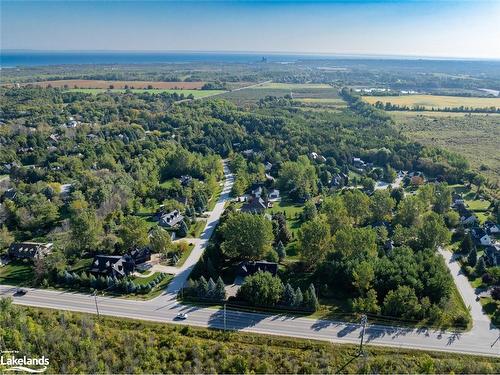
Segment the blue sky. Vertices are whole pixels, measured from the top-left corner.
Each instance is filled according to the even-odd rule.
[[[311,1],[180,1],[47,1],[1,0],[1,49],[71,50],[142,50],[158,51],[181,50],[287,52],[364,54],[491,58],[500,58],[500,1],[459,0]]]

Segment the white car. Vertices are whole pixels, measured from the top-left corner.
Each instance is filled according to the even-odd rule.
[[[178,320],[184,320],[188,318],[188,315],[185,313],[180,313],[176,315],[175,319]]]

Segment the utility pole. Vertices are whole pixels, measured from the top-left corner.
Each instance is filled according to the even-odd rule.
[[[360,356],[364,356],[363,347],[364,337],[367,320],[367,317],[364,313],[361,317],[362,330],[361,335],[361,340],[360,344],[359,353]]]
[[[226,304],[224,304],[223,313],[224,327],[224,331],[226,331]]]
[[[97,296],[97,290],[95,290],[93,294],[95,300],[95,304],[98,318],[99,320],[100,316],[100,315],[98,307]]]

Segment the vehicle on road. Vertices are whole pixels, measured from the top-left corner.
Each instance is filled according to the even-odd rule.
[[[176,315],[175,320],[186,320],[188,317],[189,316],[185,313],[180,313]]]
[[[27,292],[27,290],[26,289],[18,288],[14,294],[16,296],[24,296]]]

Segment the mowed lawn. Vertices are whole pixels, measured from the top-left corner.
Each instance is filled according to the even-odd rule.
[[[226,92],[222,90],[203,90],[177,89],[179,90],[173,89],[129,89],[130,92],[135,93],[142,93],[159,94],[163,93],[172,94],[176,93],[180,95],[182,93],[186,98],[189,94],[196,98],[200,98],[207,97],[220,94]],[[120,93],[124,93],[128,90],[122,89],[103,89],[81,88],[77,88],[75,89],[68,89],[68,91],[75,92],[89,93],[94,95],[107,92]]]
[[[33,279],[34,275],[33,268],[30,263],[25,263],[21,261],[14,261],[4,266],[0,266],[0,284],[4,284],[24,286],[30,285]]]
[[[379,101],[386,104],[388,102],[394,105],[409,106],[409,107],[422,106],[428,109],[434,108],[437,109],[442,109],[446,107],[459,107],[463,106],[465,107],[480,108],[491,107],[500,108],[500,98],[490,98],[468,97],[449,96],[427,95],[403,95],[399,96],[364,96],[363,99],[369,103],[374,104]]]

